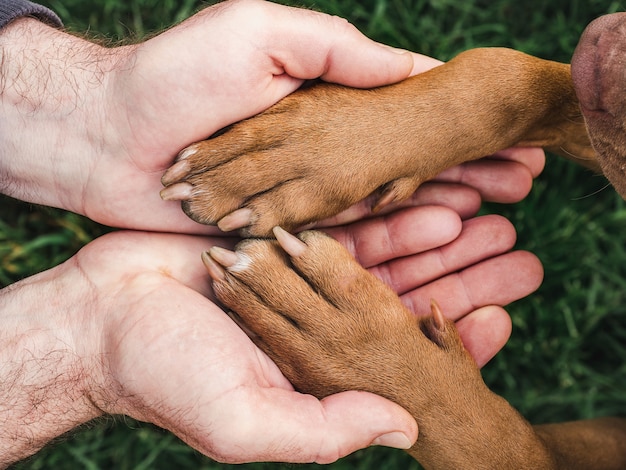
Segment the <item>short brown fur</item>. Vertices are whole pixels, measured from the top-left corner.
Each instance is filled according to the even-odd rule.
[[[246,207],[253,211],[252,223],[241,231],[245,236],[267,236],[276,224],[290,229],[336,214],[378,190],[382,193],[379,199],[383,204],[408,198],[419,185],[447,168],[492,154],[501,149],[514,146],[540,146],[599,171],[596,155],[590,144],[571,80],[569,65],[539,59],[510,49],[486,48],[467,51],[443,65],[394,85],[371,90],[363,90],[322,83],[290,95],[264,113],[234,125],[218,136],[194,145],[191,149],[194,153],[186,158],[186,173],[172,178],[167,172],[163,180],[166,185],[185,182],[193,186],[193,197],[183,202],[183,209],[197,222],[213,224],[237,208]]]
[[[291,228],[335,214],[376,191],[380,191],[379,206],[408,197],[422,183],[447,168],[513,146],[540,146],[599,171],[598,157],[591,147],[567,65],[541,60],[509,49],[472,49],[440,67],[395,85],[372,90],[356,90],[323,83],[290,95],[264,113],[230,127],[219,136],[193,146],[177,169],[164,175],[164,184],[189,183],[193,188],[192,197],[182,205],[194,220],[211,224],[240,207],[252,210],[250,224],[242,229],[244,235],[268,235],[276,224]],[[215,292],[262,349],[268,353],[298,390],[321,397],[347,389],[368,390],[393,400],[409,410],[419,423],[420,438],[408,452],[429,469],[626,469],[626,419],[610,418],[533,427],[503,399],[489,391],[451,323],[413,317],[401,304],[395,294],[361,268],[338,243],[313,231],[299,235],[308,247],[302,256],[288,257],[274,241],[248,240],[237,248],[250,262],[243,268],[225,270],[225,278],[214,281]]]
[[[213,286],[218,297],[252,336],[257,345],[270,356],[299,391],[321,397],[347,390],[364,390],[379,394],[400,404],[414,416],[419,425],[419,439],[408,452],[429,470],[472,469],[519,469],[616,470],[626,468],[626,419],[609,418],[533,427],[503,399],[487,388],[473,359],[465,349],[453,323],[447,320],[442,324],[431,316],[418,319],[403,306],[394,292],[359,265],[339,243],[319,232],[308,231],[298,235],[307,247],[303,255],[288,257],[274,241],[258,239],[243,241],[236,249],[246,265],[226,270],[224,277],[216,280]]]

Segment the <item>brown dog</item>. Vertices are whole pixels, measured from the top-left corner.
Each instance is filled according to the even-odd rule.
[[[481,49],[466,52],[443,66],[397,85],[370,91],[348,89],[332,85],[320,85],[292,95],[261,115],[234,126],[221,135],[188,149],[164,177],[164,184],[184,184],[189,191],[184,208],[194,219],[207,223],[223,222],[228,228],[243,228],[246,234],[267,235],[275,224],[292,228],[336,213],[382,187],[378,206],[409,196],[418,185],[448,167],[514,145],[541,146],[594,168],[600,167],[623,196],[626,192],[624,153],[618,150],[626,148],[622,103],[624,66],[610,67],[612,34],[624,35],[624,14],[597,20],[585,33],[573,60],[574,74],[591,137],[599,156],[591,149],[567,65],[548,62],[505,49]],[[304,232],[297,238],[276,229],[277,241],[247,240],[238,245],[236,260],[215,248],[203,258],[214,280],[214,291],[261,348],[268,353],[298,390],[320,397],[350,389],[368,390],[393,400],[409,410],[419,423],[420,437],[409,453],[430,469],[626,469],[626,420],[610,418],[532,427],[507,402],[487,389],[473,360],[464,349],[453,324],[445,320],[435,303],[431,317],[417,319],[404,308],[394,293],[359,266],[337,242],[316,232]],[[241,175],[254,175],[254,179],[241,181]],[[240,207],[233,218],[222,218]]]

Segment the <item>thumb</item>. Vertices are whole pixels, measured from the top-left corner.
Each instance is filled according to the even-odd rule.
[[[418,427],[413,417],[405,410],[398,405],[379,396],[367,392],[349,391],[327,397],[320,402],[324,411],[324,417],[327,423],[327,431],[332,432],[334,436],[320,428],[317,436],[323,444],[315,461],[319,463],[329,463],[357,450],[372,445],[379,445],[407,450],[414,444],[418,435]]]
[[[414,55],[406,51],[395,49],[376,42],[366,37],[354,26],[342,18],[299,8],[295,8],[264,2],[262,6],[262,14],[267,15],[273,27],[264,29],[264,46],[276,64],[284,69],[286,74],[297,79],[306,79],[321,78],[327,81],[354,87],[373,87],[393,83],[408,77],[414,68]]]
[[[375,444],[405,449],[413,445],[417,437],[417,425],[414,419],[401,407],[381,397],[367,392],[349,391],[330,396],[320,401],[313,396],[279,388],[256,388],[251,392],[254,396],[241,397],[238,406],[225,406],[220,408],[227,416],[219,416],[220,431],[211,437],[210,454],[217,454],[221,462],[238,463],[257,461],[277,461],[293,463],[330,463],[355,451]]]

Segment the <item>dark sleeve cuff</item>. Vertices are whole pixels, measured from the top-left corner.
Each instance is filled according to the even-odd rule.
[[[63,25],[59,17],[54,12],[47,8],[29,1],[23,0],[0,0],[0,28],[4,27],[12,21],[20,17],[29,16],[36,18],[54,27],[62,27]]]

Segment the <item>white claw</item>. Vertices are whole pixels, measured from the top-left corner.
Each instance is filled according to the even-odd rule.
[[[184,160],[195,154],[198,150],[196,146],[192,144],[192,146],[186,148],[181,151],[176,158],[176,161],[179,161]]]
[[[192,197],[193,187],[190,183],[176,183],[166,187],[160,191],[160,197],[166,201],[187,200]]]

